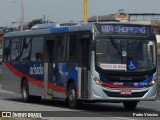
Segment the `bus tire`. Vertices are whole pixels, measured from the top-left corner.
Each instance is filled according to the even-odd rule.
[[[77,108],[80,102],[80,100],[77,100],[77,93],[76,88],[74,83],[72,82],[69,86],[67,90],[67,97],[66,101],[67,101],[69,107],[72,108]]]
[[[24,80],[22,83],[21,89],[22,99],[23,101],[27,103],[31,101],[31,96],[29,94],[29,88],[27,80]]]
[[[138,102],[137,101],[134,101],[130,102],[123,102],[124,108],[127,110],[134,110],[136,107]]]

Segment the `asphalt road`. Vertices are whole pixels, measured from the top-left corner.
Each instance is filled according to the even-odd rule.
[[[132,117],[134,113],[135,114],[143,113],[142,114],[146,113],[151,114],[149,113],[155,114],[159,114],[159,117],[154,117],[154,120],[160,118],[160,101],[146,102],[140,102],[137,107],[134,111],[128,111],[124,110],[122,103],[93,103],[83,104],[79,109],[73,110],[69,108],[68,107],[66,103],[62,100],[43,100],[38,103],[23,103],[21,99],[21,95],[6,91],[2,90],[0,84],[0,111],[16,111],[20,112],[29,111],[33,111],[42,112],[43,115],[42,116],[44,115],[44,119],[52,119],[53,116],[55,116],[57,120],[59,120],[63,118],[61,117],[65,117],[65,119],[70,119],[68,120],[75,119],[76,116],[76,119],[82,118],[80,119],[89,119],[93,120],[93,119],[97,120],[102,119],[106,120],[106,118],[108,118],[112,120],[125,120],[132,119],[136,120],[147,119],[149,120],[153,118],[151,117]]]

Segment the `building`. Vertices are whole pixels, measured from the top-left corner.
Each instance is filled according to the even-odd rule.
[[[156,34],[160,34],[160,14],[152,13],[128,13],[120,12],[116,14],[105,15],[97,16],[93,16],[89,18],[89,22],[98,22],[113,21],[128,22],[132,23],[136,23],[145,24],[152,25],[156,33]]]
[[[116,14],[115,15],[115,19],[121,22],[125,22],[136,23],[145,24],[152,25],[156,33],[156,34],[160,34],[160,14],[152,13],[118,13]]]

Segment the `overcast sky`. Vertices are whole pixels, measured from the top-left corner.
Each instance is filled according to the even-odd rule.
[[[83,19],[83,0],[24,0],[25,12],[25,22],[32,21],[30,20],[42,18],[45,13],[46,18],[48,18],[53,21],[66,22],[71,20],[74,21],[82,21]],[[160,13],[160,0],[88,0],[88,15],[89,17],[95,15],[102,15],[113,14],[117,13],[119,9],[123,9],[126,11],[124,12],[133,13]],[[11,21],[19,22],[20,20],[20,1],[22,0],[0,0],[0,26],[7,26],[11,25]]]

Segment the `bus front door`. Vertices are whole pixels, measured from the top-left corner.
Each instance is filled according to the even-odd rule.
[[[81,71],[80,69],[81,76],[80,74],[81,78],[80,76],[81,80],[80,80],[81,82],[81,86],[80,84],[81,88],[80,86],[81,92],[81,96],[78,96],[85,99],[86,98],[88,98],[88,81],[89,83],[88,79],[89,61],[89,38],[83,38],[85,39],[80,39],[80,43],[79,56],[79,64]]]
[[[46,40],[45,47],[45,55],[44,62],[45,60],[44,67],[44,94],[46,95],[43,95],[47,98],[52,98],[53,96],[53,75],[54,65],[53,67],[54,59],[54,41],[52,40]]]

